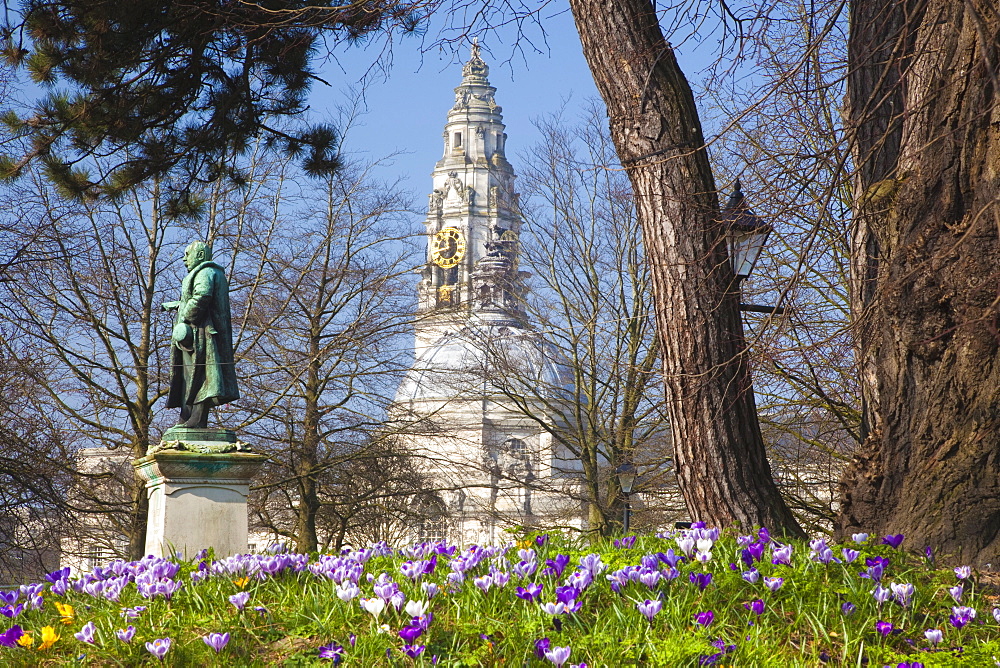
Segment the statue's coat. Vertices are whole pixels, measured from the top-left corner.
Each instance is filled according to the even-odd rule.
[[[189,352],[181,349],[176,343],[172,343],[172,372],[167,407],[174,408],[206,402],[213,407],[236,400],[239,396],[235,371],[228,284],[223,269],[212,261],[204,261],[193,268],[183,280],[181,297],[176,322],[189,324],[194,330],[193,350]]]

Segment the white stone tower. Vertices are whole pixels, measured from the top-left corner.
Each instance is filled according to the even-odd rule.
[[[578,523],[580,507],[566,487],[575,485],[577,464],[553,441],[553,402],[562,401],[571,379],[556,348],[531,328],[522,307],[526,273],[518,270],[520,219],[513,169],[505,157],[505,129],[478,45],[474,44],[445,125],[443,157],[435,165],[427,219],[427,254],[418,288],[419,312],[415,327],[415,362],[396,393],[395,414],[422,421],[423,431],[409,438],[410,448],[424,456],[425,472],[438,482],[438,520],[417,533],[419,539],[447,534],[449,540],[487,542],[501,539],[499,531],[506,526],[559,525]]]
[[[422,317],[417,329],[417,347],[431,345],[445,333],[464,323],[474,302],[472,274],[478,262],[487,255],[489,242],[503,240],[507,248],[515,252],[520,225],[518,197],[514,191],[514,173],[505,156],[506,135],[500,109],[494,98],[496,90],[487,79],[489,69],[480,56],[478,44],[474,43],[470,60],[464,66],[462,83],[455,89],[456,101],[448,114],[443,135],[444,153],[433,170],[433,190],[429,197],[428,213],[425,223],[428,237],[427,262],[419,286],[419,310]],[[523,277],[516,277],[512,288],[517,289]]]

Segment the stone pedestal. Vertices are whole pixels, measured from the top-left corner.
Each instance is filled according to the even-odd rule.
[[[248,518],[247,501],[250,482],[268,457],[248,452],[230,430],[175,428],[166,433],[161,444],[135,463],[137,475],[146,482],[149,505],[145,554],[168,556],[180,550],[188,559],[202,548],[214,548],[215,554],[220,557],[246,552],[248,548]]]

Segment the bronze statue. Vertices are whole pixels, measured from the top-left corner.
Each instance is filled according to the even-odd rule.
[[[164,311],[177,311],[171,341],[172,364],[171,379],[167,407],[181,409],[179,426],[206,429],[210,408],[239,399],[234,361],[228,284],[223,268],[212,261],[212,249],[203,241],[194,241],[185,249],[184,260],[188,273],[182,281],[181,300],[162,304]]]

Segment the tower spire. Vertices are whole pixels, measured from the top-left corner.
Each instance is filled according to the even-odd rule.
[[[489,67],[483,59],[478,39],[473,39],[469,60],[463,65],[461,82],[455,89],[455,103],[448,112],[443,135],[444,151],[432,174],[434,187],[429,196],[428,214],[425,222],[428,244],[426,261],[418,289],[419,309],[424,316],[418,329],[418,343],[431,343],[439,336],[464,324],[472,313],[485,309],[508,308],[521,293],[521,276],[517,269],[517,237],[521,224],[514,185],[515,175],[505,155],[506,137],[501,108],[495,101],[496,88],[488,83]],[[477,271],[478,264],[487,257],[481,271]]]

